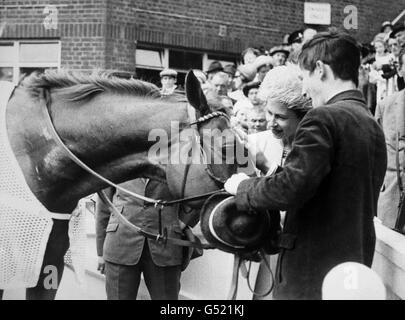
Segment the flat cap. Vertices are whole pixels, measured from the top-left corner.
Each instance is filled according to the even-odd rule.
[[[389,26],[392,28],[393,28],[393,26],[391,22],[389,21],[384,21],[381,25],[381,30],[379,31],[383,32],[386,27]]]
[[[175,77],[176,79],[177,75],[177,72],[175,70],[171,69],[164,69],[164,70],[160,72],[160,77],[162,78],[164,76]]]

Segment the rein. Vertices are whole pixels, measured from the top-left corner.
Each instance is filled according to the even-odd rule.
[[[250,266],[246,270],[246,266],[244,263],[244,259],[240,256],[234,253],[234,261],[232,275],[231,286],[226,300],[236,300],[237,296],[238,285],[239,275],[239,271],[241,270],[242,275],[246,280],[248,288],[255,297],[265,297],[273,291],[275,283],[274,276],[269,263],[266,258],[265,252],[261,249],[258,253],[261,259],[264,263],[265,268],[269,271],[271,280],[271,284],[267,290],[261,293],[255,291],[250,282],[250,278],[252,261],[248,261]]]
[[[163,207],[171,205],[178,204],[208,197],[219,192],[225,191],[224,189],[184,198],[168,201],[157,199],[153,199],[130,191],[114,183],[96,172],[79,159],[64,143],[57,132],[53,124],[49,111],[48,105],[44,103],[44,111],[47,126],[56,142],[63,148],[72,161],[73,161],[80,167],[89,173],[111,186],[136,198],[155,206],[159,211],[159,233],[153,233],[146,231],[127,220],[106,195],[104,191],[99,191],[98,194],[100,198],[114,213],[119,221],[130,229],[136,232],[165,246],[169,244],[186,247],[191,247],[201,249],[215,249],[215,246],[197,241],[186,240],[168,237],[166,228],[163,229],[161,223],[161,212]],[[235,301],[238,287],[238,278],[239,270],[242,266],[242,259],[235,255],[235,259],[234,264],[232,280],[230,291],[227,298]],[[274,278],[267,260],[263,256],[266,266],[270,271],[272,279],[272,283],[269,289],[263,293],[258,293],[253,290],[249,282],[250,266],[246,276],[249,290],[257,296],[266,296],[273,290],[274,284]],[[213,118],[224,116],[229,120],[229,116],[223,112],[217,111],[201,117],[195,121],[189,123],[189,126],[201,124]],[[219,183],[225,183],[221,179],[215,176],[207,163],[206,171],[210,178]],[[188,163],[185,168],[182,186],[182,195],[183,195],[189,167],[191,163]],[[200,140],[201,153],[204,152],[201,140]],[[190,117],[189,106],[188,108],[189,119]],[[198,127],[196,131],[198,135]]]
[[[155,206],[159,211],[159,233],[156,234],[148,232],[128,221],[107,197],[103,191],[99,191],[98,194],[103,202],[107,204],[121,222],[132,230],[141,234],[146,237],[154,240],[165,245],[170,243],[175,245],[193,247],[203,249],[210,249],[215,248],[208,244],[203,244],[198,241],[191,241],[167,237],[166,229],[163,230],[160,222],[161,218],[161,212],[163,207],[208,197],[216,193],[224,191],[224,189],[184,198],[168,201],[146,197],[130,191],[114,183],[96,172],[90,168],[75,155],[64,143],[56,131],[51,118],[47,104],[44,104],[44,112],[47,126],[56,142],[63,148],[70,158],[73,161],[80,167],[89,173],[111,186],[136,198]],[[194,122],[193,122],[188,125],[197,125],[213,118],[223,116],[229,119],[228,115],[220,111],[216,111],[198,119]],[[189,163],[186,167],[186,174],[187,174]],[[184,177],[183,184],[185,183],[187,177]],[[212,171],[210,176],[211,178],[213,176]],[[210,172],[209,168],[206,172]]]

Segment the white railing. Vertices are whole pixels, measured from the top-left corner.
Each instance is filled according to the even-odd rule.
[[[388,295],[387,299],[405,299],[405,236],[394,231],[384,226],[377,220],[375,222],[375,226],[377,238],[375,253],[373,263],[373,268],[381,277],[386,287]]]
[[[182,299],[215,300],[222,300],[227,298],[231,284],[233,261],[233,255],[217,250],[207,250],[202,257],[192,261],[185,272],[183,272],[181,282],[181,290],[180,294]],[[374,259],[372,268],[377,272],[382,279],[387,289],[387,299],[405,299],[405,236],[391,230],[383,225],[376,219],[375,224],[376,234],[377,238]],[[245,299],[250,300],[253,296],[248,287],[245,279],[240,274],[239,279],[239,288],[237,298],[239,300]],[[252,270],[251,279],[252,286],[253,285],[257,274],[258,264],[254,264]],[[92,245],[91,254],[95,256],[95,238],[90,236],[89,241],[94,242]],[[198,228],[194,228],[195,234],[202,237]],[[94,233],[94,227],[90,221],[91,233]],[[95,265],[90,269],[96,274]],[[272,269],[274,266],[274,261],[272,261]],[[93,217],[89,220],[94,222]]]

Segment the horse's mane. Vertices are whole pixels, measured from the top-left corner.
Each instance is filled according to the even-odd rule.
[[[79,101],[91,98],[95,95],[104,92],[110,92],[155,98],[160,97],[159,89],[154,85],[144,81],[133,79],[127,79],[114,76],[112,72],[98,71],[89,74],[66,70],[48,70],[44,73],[34,73],[23,79],[20,84],[29,90],[33,96],[39,96],[43,90],[51,90],[63,98],[70,101]]]

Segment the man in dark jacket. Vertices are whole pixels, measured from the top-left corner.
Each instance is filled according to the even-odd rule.
[[[283,231],[280,237],[280,251],[276,273],[276,285],[274,295],[275,299],[322,299],[321,290],[323,279],[332,268],[344,262],[351,261],[371,266],[375,247],[375,234],[373,218],[376,214],[378,195],[383,181],[387,163],[385,142],[383,132],[367,109],[361,93],[357,90],[360,53],[356,41],[348,35],[331,32],[318,34],[304,46],[299,58],[300,66],[303,72],[303,89],[312,99],[314,109],[308,112],[297,128],[291,151],[287,158],[283,171],[268,177],[250,179],[242,174],[235,175],[226,182],[225,189],[236,196],[237,207],[242,210],[268,209],[273,210],[287,210]]]
[[[112,300],[136,300],[142,272],[152,300],[177,300],[180,288],[181,267],[183,259],[183,247],[167,243],[166,245],[157,242],[153,239],[148,239],[121,223],[116,216],[101,199],[97,202],[96,211],[96,224],[97,250],[99,258],[99,267],[103,270],[105,265],[107,299]],[[105,191],[118,210],[132,223],[148,232],[156,234],[159,232],[159,219],[157,209],[121,191],[110,188]],[[171,196],[167,184],[157,181],[138,178],[121,184],[122,187],[135,193],[156,199],[171,200]],[[162,209],[162,227],[167,228],[167,237],[181,239],[183,235],[176,206],[169,206]]]

